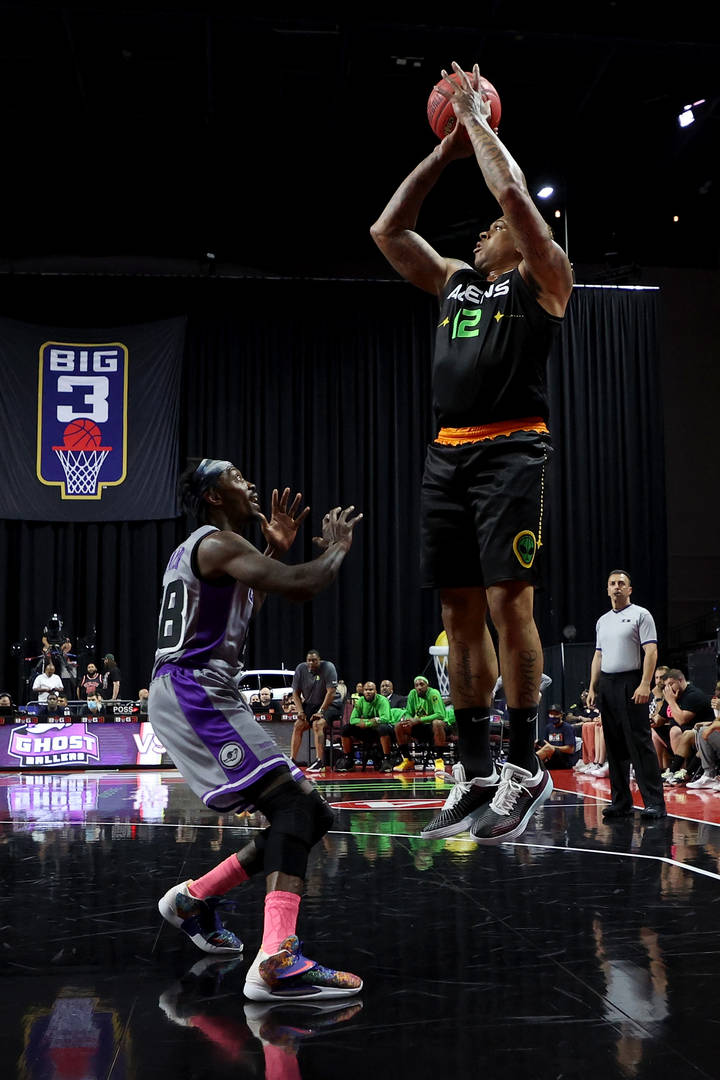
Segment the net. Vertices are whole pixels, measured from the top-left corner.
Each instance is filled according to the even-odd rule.
[[[74,450],[63,447],[53,447],[62,465],[66,478],[66,495],[97,495],[98,477],[100,469],[110,448],[106,448]]]
[[[444,698],[449,697],[450,687],[447,660],[448,652],[448,645],[434,645],[429,647],[429,653],[433,658],[438,685],[441,696]]]

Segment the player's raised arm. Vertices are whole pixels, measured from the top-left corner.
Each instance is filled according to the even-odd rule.
[[[289,566],[263,555],[247,540],[233,531],[221,530],[210,534],[201,541],[197,553],[197,564],[202,578],[211,579],[228,575],[263,593],[276,593],[298,602],[307,601],[329,586],[335,578],[342,563],[351,546],[354,527],[362,518],[362,514],[351,517],[354,507],[343,509],[338,507],[328,512],[323,519],[322,536],[317,540],[324,549],[321,555],[310,562]]]
[[[454,131],[443,139],[439,144],[402,182],[371,229],[371,236],[388,261],[403,278],[430,293],[438,295],[453,272],[467,264],[459,260],[443,257],[415,231],[419,213],[425,199],[451,161],[471,155],[472,151],[463,137],[463,133],[458,124]]]
[[[518,268],[524,279],[535,288],[538,302],[551,314],[562,317],[572,290],[572,271],[566,254],[552,238],[548,226],[530,196],[522,170],[489,124],[490,106],[479,87],[479,68],[474,64],[472,82],[457,62],[452,62],[457,81],[439,84],[438,90],[451,101],[459,121],[467,131],[486,185],[501,207],[505,221],[512,232],[516,246],[523,258]]]

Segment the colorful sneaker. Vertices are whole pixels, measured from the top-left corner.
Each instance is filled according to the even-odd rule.
[[[673,773],[671,769],[667,767],[661,774],[661,778],[663,782],[668,784],[672,782]]]
[[[194,944],[205,952],[237,956],[242,953],[243,945],[240,939],[222,924],[218,910],[220,908],[232,909],[236,905],[219,897],[210,897],[205,900],[200,900],[191,896],[188,890],[189,880],[171,887],[158,902],[158,910],[164,919],[187,934]]]
[[[393,768],[393,772],[397,772],[400,773],[410,771],[415,769],[415,761],[411,758],[403,758],[401,762]]]
[[[315,759],[307,768],[307,772],[321,772],[325,771],[325,764],[324,760],[319,759]]]
[[[485,778],[477,777],[467,781],[463,763],[457,763],[452,770],[452,775],[448,777],[454,784],[442,809],[422,830],[420,836],[428,838],[440,838],[449,837],[468,830],[482,810],[486,807],[493,796],[500,777],[494,769],[492,775]]]
[[[685,784],[687,780],[688,774],[687,770],[683,768],[674,773],[670,782],[673,785],[678,785]]]
[[[291,936],[282,943],[277,953],[269,955],[260,950],[247,973],[244,989],[245,996],[254,1001],[276,1001],[347,997],[360,991],[363,985],[363,980],[353,974],[324,967],[302,955],[300,942],[296,936]]]
[[[254,1002],[244,1004],[245,1020],[252,1034],[265,1045],[279,1046],[286,1050],[295,1051],[303,1040],[314,1036],[322,1029],[346,1022],[358,1014],[364,1006],[360,1000],[349,1003],[317,1000],[313,1001],[273,1002]]]
[[[554,787],[550,773],[541,769],[534,775],[528,770],[508,763],[503,766],[498,787],[492,800],[476,820],[470,830],[471,838],[479,843],[492,844],[514,840],[524,832],[532,815],[549,797]]]
[[[441,774],[445,774],[445,763],[443,757],[437,757],[434,761],[434,770],[436,775]]]
[[[717,777],[704,773],[696,780],[687,783],[686,788],[689,789],[713,789],[717,781]]]

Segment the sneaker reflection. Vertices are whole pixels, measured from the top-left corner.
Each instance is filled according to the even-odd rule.
[[[183,976],[162,993],[157,1004],[169,1021],[182,1027],[195,1028],[217,1048],[227,1060],[239,1063],[255,1052],[252,1046],[253,1038],[261,1042],[264,1056],[266,1080],[302,1080],[296,1053],[303,1042],[354,1018],[363,1009],[362,1001],[326,1001],[244,1002],[245,1024],[238,1017],[238,1004],[231,985],[224,985],[227,976],[236,971],[244,963],[241,957],[231,959],[208,956],[199,961]],[[226,1013],[218,1012],[219,1000],[211,1001],[218,994]]]
[[[333,1028],[354,1018],[363,1009],[362,1001],[356,1000],[349,1004],[336,1001],[321,1002],[247,1002],[244,1007],[245,1017],[249,1030],[262,1044],[265,1061],[265,1080],[301,1080],[302,1076],[297,1056],[301,1042],[324,1033],[324,1029]]]

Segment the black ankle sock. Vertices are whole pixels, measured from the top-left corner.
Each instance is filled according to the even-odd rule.
[[[536,738],[538,708],[507,708],[510,732],[509,745],[507,758],[508,762],[531,771],[533,775],[537,772],[538,760],[534,752],[534,745]]]
[[[672,773],[676,772],[681,770],[684,766],[684,758],[679,755],[673,755],[670,762],[669,768]]]
[[[458,733],[458,746],[459,758],[464,767],[467,779],[492,775],[493,765],[490,747],[490,708],[475,707],[455,709],[455,717]]]

